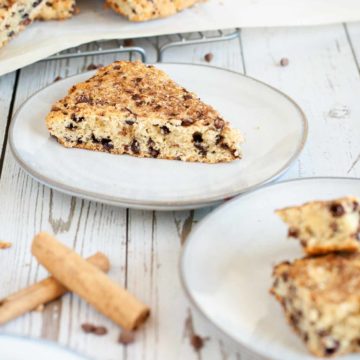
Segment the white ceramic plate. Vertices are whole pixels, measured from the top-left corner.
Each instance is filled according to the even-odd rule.
[[[271,359],[282,360],[308,360],[317,358],[310,355],[301,341],[288,326],[279,304],[269,293],[272,282],[271,274],[274,264],[282,261],[303,257],[302,251],[297,241],[287,239],[287,228],[274,213],[275,209],[316,199],[330,199],[347,195],[360,196],[360,179],[330,178],[315,178],[297,180],[270,185],[236,198],[217,209],[200,222],[187,240],[181,259],[181,275],[183,284],[187,293],[195,305],[209,320],[230,337],[259,354]],[[351,355],[340,358],[344,360],[359,359],[359,355]]]
[[[86,360],[85,358],[69,350],[54,343],[38,339],[33,339],[20,336],[13,336],[5,334],[0,334],[0,360],[22,360],[26,359],[47,360]]]
[[[271,87],[255,80],[227,70],[205,66],[182,64],[157,64],[179,83],[195,92],[205,101],[211,104],[220,111],[233,127],[241,129],[245,136],[246,142],[243,147],[243,160],[225,164],[217,164],[213,165],[154,159],[144,159],[76,149],[66,149],[49,137],[44,120],[52,104],[58,99],[64,96],[72,85],[90,77],[93,72],[78,75],[52,84],[27,100],[14,117],[10,132],[10,142],[13,153],[20,164],[28,173],[41,182],[55,189],[74,195],[115,205],[141,208],[164,209],[163,210],[200,207],[235,195],[260,185],[280,175],[298,155],[305,142],[307,131],[307,122],[301,110],[290,98]]]

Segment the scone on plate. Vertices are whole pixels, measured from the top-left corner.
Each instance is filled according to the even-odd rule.
[[[0,48],[6,44],[10,40],[32,22],[38,15],[43,7],[45,0],[0,0]]]
[[[86,81],[73,86],[69,91],[67,96],[55,103],[47,117],[46,124],[51,135],[66,147],[73,147],[119,154],[128,154],[133,156],[209,163],[228,162],[240,158],[240,150],[241,134],[229,125],[214,108],[204,103],[194,94],[174,82],[167,74],[153,66],[137,62],[118,61],[106,67],[99,69],[95,75]]]
[[[37,18],[39,20],[63,20],[71,18],[75,14],[76,14],[78,10],[76,6],[76,0],[47,0],[41,10]]]
[[[169,16],[204,0],[150,0],[152,1],[144,0],[106,0],[107,5],[120,14],[126,16],[129,20],[134,21],[144,21]]]
[[[307,254],[321,254],[336,251],[357,251],[360,247],[359,237],[360,225],[360,210],[359,199],[350,196],[342,198],[328,201],[317,201],[309,202],[300,206],[288,207],[275,212],[289,227],[288,236],[299,239],[304,249]]]
[[[356,253],[334,254],[296,260],[292,262],[284,262],[276,266],[273,273],[274,281],[271,291],[282,305],[286,318],[303,340],[310,351],[314,354],[321,357],[327,357],[360,351],[360,254]]]

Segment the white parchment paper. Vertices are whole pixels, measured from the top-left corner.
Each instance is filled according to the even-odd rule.
[[[95,40],[108,39],[134,38],[184,32],[242,27],[297,26],[326,24],[338,22],[348,22],[360,20],[360,0],[209,0],[169,18],[140,23],[132,23],[115,13],[110,9],[104,9],[104,0],[77,0],[82,13],[70,20],[65,21],[35,22],[2,49],[0,49],[0,75],[7,73],[37,61],[62,50]]]

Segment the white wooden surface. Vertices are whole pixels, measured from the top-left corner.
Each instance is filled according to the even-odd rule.
[[[44,311],[28,314],[0,328],[0,332],[6,332],[44,338],[56,341],[94,359],[116,360],[123,359],[146,360],[195,359],[250,360],[259,358],[226,339],[192,309],[181,288],[178,276],[178,263],[181,247],[191,229],[210,209],[180,212],[160,212],[138,211],[116,208],[67,196],[48,189],[30,178],[16,164],[7,144],[7,129],[12,115],[26,98],[42,87],[50,83],[58,76],[66,76],[84,71],[89,63],[107,64],[115,59],[128,57],[110,55],[91,58],[38,63],[0,78],[0,235],[0,240],[11,241],[14,247],[0,252],[0,298],[43,278],[46,273],[30,255],[30,245],[33,235],[41,229],[50,232],[85,256],[100,250],[108,254],[112,265],[110,276],[151,306],[152,316],[149,322],[136,333],[136,343],[125,347],[116,342],[121,330],[95,311],[76,296],[68,295],[46,307]],[[282,178],[291,178],[309,176],[360,176],[360,65],[360,24],[338,25],[323,27],[242,30],[241,39],[219,44],[211,44],[170,50],[165,56],[165,61],[204,63],[203,56],[210,52],[214,54],[212,64],[241,72],[269,83],[292,96],[303,108],[309,119],[310,131],[306,148],[296,163]],[[80,327],[84,321],[104,325],[109,329],[109,334],[103,337],[83,334]],[[150,61],[155,61],[155,52],[152,44],[164,40],[152,38],[136,42],[147,49]],[[203,349],[196,351],[189,341],[194,333],[206,338]],[[282,56],[290,59],[287,67],[278,66]]]

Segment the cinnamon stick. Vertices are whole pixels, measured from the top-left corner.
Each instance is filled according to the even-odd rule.
[[[43,266],[61,283],[93,306],[104,315],[112,320],[117,324],[128,330],[132,330],[138,327],[148,316],[150,312],[149,308],[137,299],[126,290],[122,288],[94,266],[85,261],[82,257],[47,233],[40,233],[33,239],[32,249],[32,253]]]
[[[40,306],[56,299],[60,297],[68,291],[66,288],[53,277],[49,277],[27,288],[21,290],[1,300],[0,301],[0,325],[4,324],[11,320],[16,318],[28,312],[36,309]],[[103,271],[108,272],[110,265],[108,259],[104,254],[98,252],[94,255],[88,258],[87,261]]]

